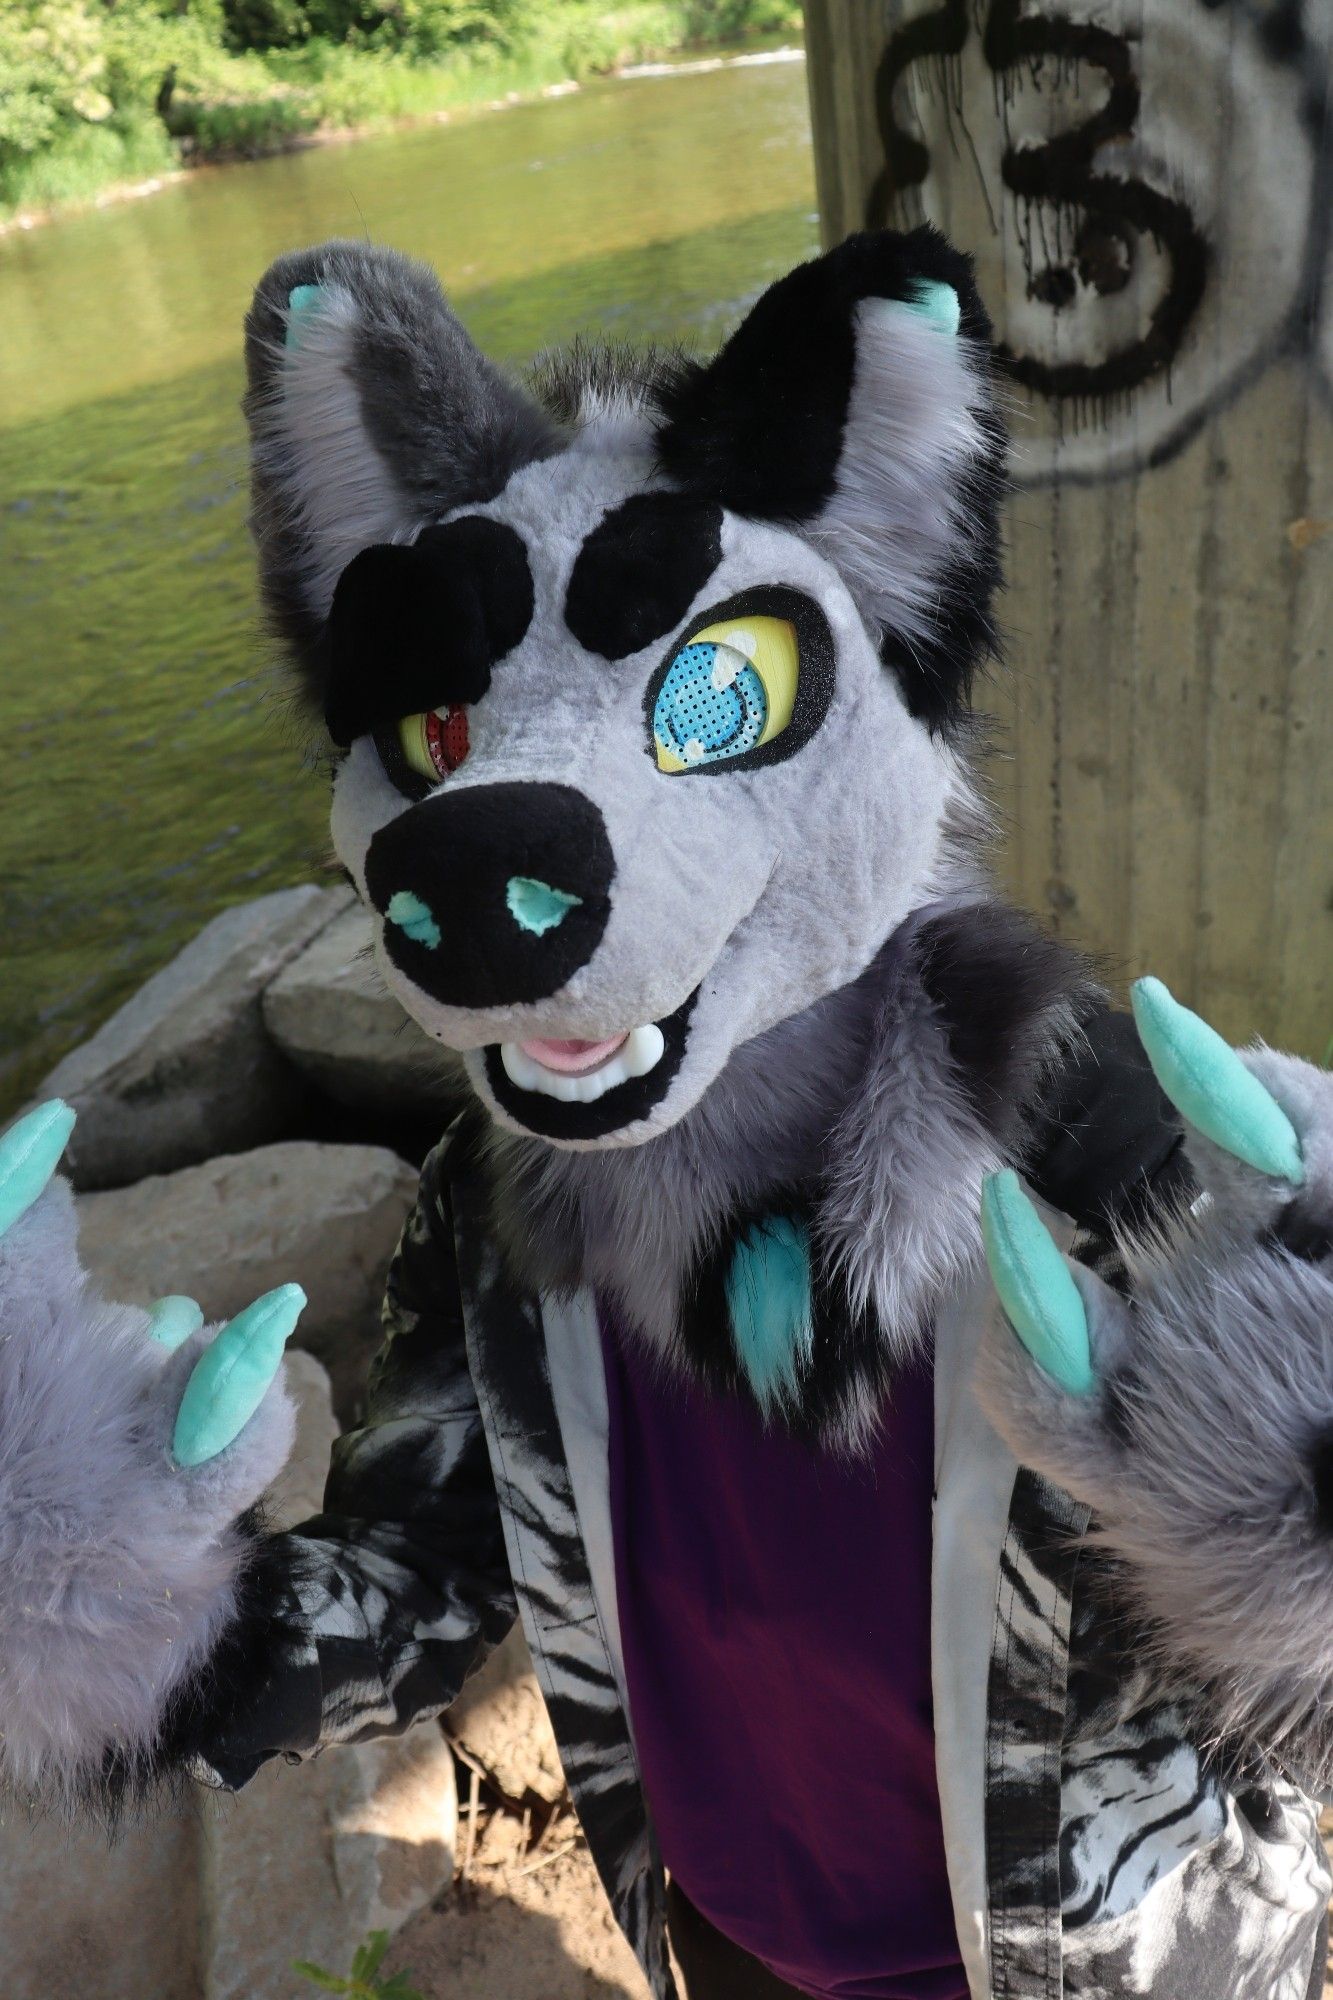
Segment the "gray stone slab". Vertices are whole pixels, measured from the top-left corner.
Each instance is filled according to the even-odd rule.
[[[40,1086],[35,1098],[64,1097],[80,1115],[65,1167],[78,1188],[113,1187],[281,1136],[291,1128],[305,1088],[303,1080],[271,1042],[264,1028],[260,995],[286,964],[347,906],[352,892],[309,885],[277,892],[223,912],[104,1024],[92,1038],[61,1061]]]
[[[255,1297],[288,1281],[302,1284],[310,1300],[293,1338],[328,1367],[339,1412],[346,1423],[364,1396],[369,1359],[379,1344],[379,1312],[386,1269],[415,1192],[416,1171],[385,1147],[286,1141],[142,1180],[133,1186],[84,1194],[78,1199],[81,1256],[106,1296],[143,1304],[167,1293],[196,1297],[209,1320],[230,1317]]]
[[[263,994],[263,1016],[271,1038],[293,1063],[331,1097],[348,1105],[415,1117],[446,1116],[457,1095],[462,1081],[456,1060],[422,1031],[385,987],[371,958],[372,930],[370,914],[357,904],[337,916],[278,976]]]

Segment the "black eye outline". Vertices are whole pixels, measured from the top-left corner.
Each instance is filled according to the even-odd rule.
[[[444,781],[444,776],[432,780],[412,767],[407,760],[399,733],[402,718],[390,726],[374,731],[371,739],[385,774],[398,791],[414,803],[429,797]]]
[[[753,586],[701,612],[676,636],[651,677],[645,695],[646,747],[661,778],[670,780],[747,771],[783,762],[806,744],[822,724],[830,706],[836,680],[836,649],[829,624],[821,608],[808,594],[786,585]],[[797,685],[792,714],[785,728],[768,741],[730,758],[720,758],[673,772],[662,771],[658,765],[653,719],[657,698],[674,660],[697,632],[728,621],[742,622],[746,618],[767,617],[787,621],[795,628],[798,657]]]

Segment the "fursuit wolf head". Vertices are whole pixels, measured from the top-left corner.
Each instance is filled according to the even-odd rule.
[[[1003,443],[995,413],[988,325],[965,258],[927,228],[855,237],[774,283],[712,360],[576,346],[514,381],[475,349],[428,270],[391,251],[341,241],[281,258],[261,280],[247,326],[255,521],[266,605],[338,755],[332,811],[333,844],[375,918],[377,962],[391,989],[428,1034],[462,1055],[472,1086],[502,1127],[571,1150],[633,1146],[667,1130],[700,1101],[740,1047],[857,979],[907,916],[959,886],[972,793],[957,740],[973,672],[992,647]]]

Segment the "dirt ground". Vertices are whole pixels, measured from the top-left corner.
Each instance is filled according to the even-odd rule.
[[[469,1857],[466,1805],[460,1830],[459,1864],[453,1890],[438,1907],[425,1911],[401,1932],[386,1962],[386,1971],[407,1968],[425,2000],[623,2000],[645,2000],[647,1989],[629,1949],[615,1925],[572,1813],[560,1807],[539,1830],[503,1810],[480,1811]]]

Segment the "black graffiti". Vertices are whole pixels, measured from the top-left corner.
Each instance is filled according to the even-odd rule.
[[[1140,106],[1139,82],[1128,39],[1095,24],[1021,14],[1022,0],[993,0],[982,32],[982,56],[996,80],[997,106],[1007,73],[1048,62],[1098,71],[1106,86],[1104,101],[1082,123],[1039,145],[1008,145],[1001,155],[1001,177],[1012,194],[1027,205],[1049,204],[1080,217],[1069,256],[1047,261],[1030,275],[1030,294],[1058,313],[1074,301],[1080,283],[1105,297],[1129,284],[1140,241],[1149,236],[1164,253],[1168,280],[1142,334],[1097,360],[1049,362],[1001,343],[997,353],[1010,375],[1024,386],[1058,399],[1106,397],[1134,389],[1167,371],[1205,294],[1209,259],[1207,242],[1185,203],[1137,180],[1099,173],[1093,163],[1100,147],[1133,137]],[[923,59],[960,56],[973,29],[968,0],[948,0],[940,8],[899,27],[884,49],[876,75],[876,104],[885,162],[868,198],[867,223],[881,227],[895,202],[927,178],[931,164],[928,148],[898,123],[894,94],[906,70]]]

